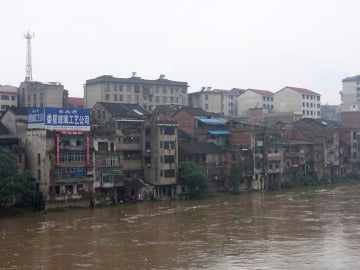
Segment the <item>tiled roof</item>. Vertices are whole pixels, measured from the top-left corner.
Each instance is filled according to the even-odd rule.
[[[6,127],[1,121],[0,124],[0,135],[8,135],[10,134],[8,129]]]
[[[16,115],[28,115],[28,108],[26,107],[9,107],[8,110],[11,111]]]
[[[84,105],[84,98],[74,97],[68,97],[68,103],[70,106],[79,107],[83,107]]]
[[[304,88],[292,87],[286,86],[286,87],[282,89],[282,90],[286,88],[291,89],[299,93],[304,94],[308,94],[319,95],[321,95],[315,92]]]
[[[2,93],[17,94],[17,87],[8,85],[0,85],[0,90]]]
[[[175,113],[175,114],[182,110],[183,110],[189,113],[190,115],[195,116],[209,116],[209,117],[213,116],[213,113],[207,112],[200,108],[193,108],[186,106],[183,107]]]
[[[346,77],[346,78],[342,80],[342,82],[351,81],[356,81],[360,80],[360,75],[356,75],[358,76]]]
[[[142,79],[139,77],[121,78],[117,78],[110,75],[105,75],[92,79],[86,80],[86,85],[88,85],[96,83],[107,83],[105,82],[114,83],[134,83],[145,84],[170,85],[188,87],[188,83],[186,82],[174,81],[163,78],[156,79],[154,80]]]
[[[155,114],[167,114],[171,115],[175,113],[176,111],[176,110],[173,106],[169,105],[157,105],[155,109],[152,113]]]
[[[97,102],[100,104],[114,117],[121,117],[138,118],[142,118],[150,114],[149,112],[139,105],[137,104],[125,104],[115,103]]]
[[[266,90],[249,89],[248,89],[247,90],[247,91],[251,91],[260,95],[265,96],[271,96],[275,94],[271,92]]]
[[[221,148],[213,143],[187,143],[179,142],[179,148],[180,148],[185,152],[189,154],[220,154],[221,152]]]

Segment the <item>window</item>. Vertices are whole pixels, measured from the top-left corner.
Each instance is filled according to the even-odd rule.
[[[165,155],[164,158],[164,163],[167,164],[174,163],[175,161],[175,156],[173,155]]]
[[[123,95],[121,93],[119,96],[119,101],[123,101]]]
[[[127,102],[131,102],[131,95],[127,95]]]
[[[159,103],[159,96],[155,96],[155,102],[158,103]]]
[[[140,98],[139,95],[135,95],[135,102],[139,102]]]
[[[167,97],[165,96],[163,96],[163,102],[164,104],[167,103]]]
[[[164,135],[174,135],[174,127],[164,127]]]
[[[209,108],[208,104],[205,104],[205,109],[208,110]]]
[[[113,100],[116,101],[117,101],[118,96],[115,94],[113,96]]]
[[[105,100],[108,101],[110,100],[110,94],[105,94]]]
[[[167,92],[167,87],[165,85],[163,88],[163,93],[166,94]]]
[[[127,92],[131,92],[131,85],[129,85],[131,84],[127,85]]]
[[[173,141],[164,141],[164,149],[174,149],[175,147],[175,142]],[[160,148],[162,148],[162,141],[160,144]]]
[[[164,170],[164,177],[166,178],[170,178],[175,177],[175,170],[173,169],[167,169],[169,170]]]
[[[208,100],[208,95],[205,95],[205,100]]]
[[[11,100],[13,101],[16,100],[16,96],[11,96]]]
[[[37,155],[37,162],[39,166],[41,162],[41,156],[39,152]]]

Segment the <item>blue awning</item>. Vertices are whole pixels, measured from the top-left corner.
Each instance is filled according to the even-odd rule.
[[[228,130],[209,130],[208,132],[212,135],[229,135],[232,133]]]
[[[197,119],[201,122],[207,124],[213,124],[222,125],[226,125],[226,123],[218,119],[213,119],[203,118],[199,118],[201,119]]]

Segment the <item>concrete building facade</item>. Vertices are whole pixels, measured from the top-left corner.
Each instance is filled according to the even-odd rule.
[[[348,77],[342,80],[342,91],[340,92],[342,105],[341,103],[341,112],[352,111],[359,111],[360,109],[360,75],[356,75],[358,76]]]
[[[57,82],[44,83],[32,81],[26,81],[21,83],[21,84],[17,91],[18,99],[18,107],[46,107],[63,108],[67,106],[68,91],[64,89],[63,85]]]
[[[146,80],[136,76],[134,72],[131,78],[117,78],[107,75],[101,76],[94,79],[87,80],[84,89],[85,108],[92,108],[98,101],[102,102],[128,104],[138,104],[147,110],[152,111],[159,105],[166,105],[183,106],[187,105],[187,99],[188,83],[169,80],[162,74],[157,80]]]
[[[215,89],[213,90],[209,87],[205,88],[204,86],[201,91],[188,94],[188,98],[189,106],[193,108],[199,108],[205,111],[222,114],[226,116],[237,116],[237,100],[238,96],[242,94],[246,90],[239,89],[225,90]]]
[[[317,119],[321,117],[321,98],[320,94],[310,90],[302,88],[292,87],[287,86],[274,94],[274,106],[276,112],[291,112],[302,115],[302,118],[308,118]]]
[[[250,109],[261,108],[263,109],[264,113],[268,113],[273,111],[274,109],[274,95],[272,92],[264,90],[248,89],[246,91],[237,98],[237,109],[238,115],[246,115],[247,113]]]
[[[12,107],[17,106],[17,87],[6,85],[0,85],[0,116],[8,107]]]

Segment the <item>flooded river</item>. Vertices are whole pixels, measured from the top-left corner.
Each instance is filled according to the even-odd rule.
[[[37,214],[28,216],[0,218],[0,269],[190,269],[360,269],[360,184],[344,184],[339,185],[275,192],[259,192],[238,196],[220,196],[205,201],[157,202],[146,202],[135,205],[120,205],[115,207],[98,209],[83,209],[60,213]]]

